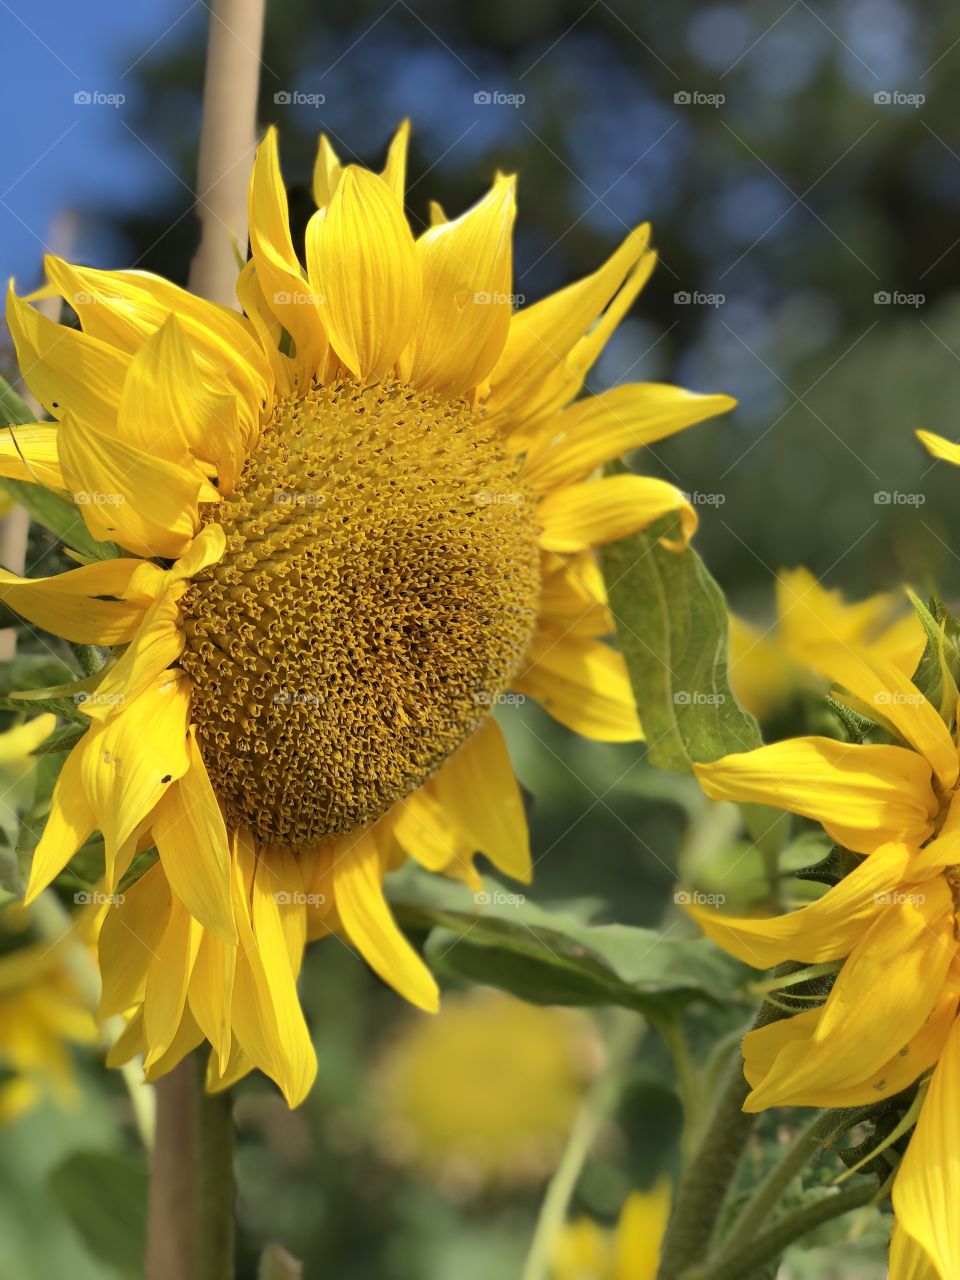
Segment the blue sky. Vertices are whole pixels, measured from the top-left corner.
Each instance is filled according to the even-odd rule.
[[[119,208],[134,207],[169,193],[177,180],[128,127],[135,101],[136,62],[167,40],[181,42],[188,31],[203,40],[206,12],[201,0],[97,1],[93,4],[66,0],[0,0],[0,42],[4,50],[4,73],[0,80],[0,117],[4,124],[3,175],[0,179],[0,278],[5,282],[13,274],[22,288],[40,281],[42,254],[55,236],[57,224],[70,210],[108,202]],[[105,266],[114,247],[88,228],[79,244],[75,241],[70,251]],[[76,100],[77,95],[90,95],[90,101]]]

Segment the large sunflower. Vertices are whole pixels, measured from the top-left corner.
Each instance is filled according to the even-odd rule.
[[[592,549],[676,511],[683,542],[697,523],[691,506],[671,483],[630,475],[588,479],[603,461],[732,407],[732,400],[654,384],[625,385],[571,405],[597,355],[651,273],[648,227],[639,227],[595,274],[514,315],[511,303],[514,179],[500,175],[485,198],[453,221],[434,206],[434,224],[415,239],[403,214],[407,126],[393,139],[382,175],[340,162],[321,138],[302,268],[292,241],[273,131],[258,148],[249,195],[251,257],[238,276],[239,315],[142,272],[102,272],[47,259],[48,284],[76,310],[82,330],[55,325],[10,290],[8,316],[26,383],[57,422],[13,430],[3,452],[5,473],[72,493],[90,533],[131,553],[44,579],[0,578],[4,600],[32,622],[70,641],[120,647],[83,707],[90,727],[65,762],[31,870],[28,899],[49,883],[94,829],[102,832],[111,892],[140,849],[155,846],[160,855],[109,914],[100,937],[105,1013],[136,1010],[113,1057],[143,1053],[152,1076],[168,1070],[205,1036],[212,1044],[209,1087],[223,1086],[255,1066],[276,1079],[292,1106],[309,1090],[316,1063],[295,988],[305,940],[336,932],[410,1002],[435,1010],[436,983],[394,923],[382,892],[385,872],[410,855],[431,870],[479,884],[471,859],[482,850],[501,871],[525,881],[531,869],[522,799],[492,710],[507,688],[536,699],[568,727],[603,741],[637,740],[641,733],[622,657],[603,640],[613,630]]]

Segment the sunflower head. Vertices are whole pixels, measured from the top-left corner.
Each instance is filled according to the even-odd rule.
[[[210,1087],[223,1087],[255,1065],[277,1080],[292,1103],[308,1090],[316,1060],[295,989],[305,940],[335,932],[415,1005],[437,1009],[437,984],[395,923],[382,891],[385,873],[407,858],[478,887],[477,852],[522,881],[532,873],[524,805],[493,710],[507,691],[536,699],[566,727],[602,741],[636,741],[642,734],[623,658],[609,642],[613,628],[594,548],[673,514],[682,546],[696,527],[694,511],[675,485],[631,474],[594,478],[604,462],[731,407],[733,401],[648,382],[577,400],[588,372],[654,267],[647,226],[636,229],[593,275],[514,314],[512,246],[516,182],[502,175],[467,212],[413,232],[403,212],[407,126],[400,128],[381,173],[342,163],[322,138],[313,179],[317,210],[294,246],[273,130],[258,149],[249,192],[250,255],[238,277],[239,312],[211,304],[145,272],[104,272],[47,259],[48,283],[75,309],[81,328],[55,325],[11,289],[7,315],[29,387],[55,421],[25,425],[0,441],[0,472],[70,494],[90,533],[124,551],[52,578],[20,579],[0,571],[0,591],[8,605],[62,638],[117,650],[82,708],[88,728],[65,762],[30,872],[31,899],[96,830],[103,836],[109,888],[153,845],[159,854],[106,917],[100,937],[105,1013],[126,1013],[130,1024],[112,1059],[143,1052],[150,1076],[167,1071],[203,1038],[212,1044]]]

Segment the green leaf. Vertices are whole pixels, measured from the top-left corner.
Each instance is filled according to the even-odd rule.
[[[125,1278],[132,1280],[142,1276],[146,1234],[146,1213],[148,1186],[148,1175],[142,1163],[127,1156],[93,1151],[76,1153],[57,1166],[50,1175],[49,1185],[52,1196],[93,1255]]]
[[[83,720],[76,696],[94,689],[101,676],[78,680],[64,661],[52,655],[24,654],[0,665],[0,709],[35,715],[49,710],[60,716],[76,720]]]
[[[0,487],[26,509],[32,520],[46,528],[79,553],[94,559],[106,559],[116,557],[120,551],[113,543],[101,542],[93,538],[88,531],[79,510],[73,502],[41,486],[7,478],[0,478]],[[37,417],[24,400],[0,376],[0,413],[4,425],[32,423]]]
[[[432,928],[425,951],[428,962],[440,974],[495,986],[534,1003],[582,1005],[619,1005],[659,1018],[687,1000],[701,998],[719,1002],[728,1000],[744,970],[706,940],[666,936],[652,930],[616,924],[588,925],[567,911],[550,912],[489,879],[486,893],[474,895],[466,887],[408,868],[387,882],[396,915],[406,925]]]
[[[757,723],[736,701],[727,679],[728,615],[723,594],[694,549],[671,551],[660,540],[677,534],[678,520],[670,515],[644,531],[603,548],[603,565],[612,609],[649,747],[647,757],[658,768],[690,773],[694,762],[708,762],[728,753],[749,750],[762,744]]]

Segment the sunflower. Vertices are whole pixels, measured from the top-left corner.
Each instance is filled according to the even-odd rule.
[[[379,1106],[378,1135],[388,1158],[411,1166],[457,1194],[489,1188],[535,1184],[551,1172],[563,1148],[590,1079],[600,1064],[603,1050],[592,1023],[583,1015],[568,1009],[535,1006],[495,991],[480,990],[446,996],[438,1018],[410,1020],[387,1048],[375,1071],[374,1084]]]
[[[810,669],[807,657],[809,649],[824,643],[844,644],[890,658],[910,674],[915,670],[925,644],[925,634],[914,612],[897,616],[900,602],[894,593],[877,594],[851,604],[838,591],[825,589],[808,569],[799,567],[778,573],[775,592],[776,624],[762,630],[732,613],[730,619],[730,683],[739,702],[760,719],[767,719],[805,689],[820,693],[822,682]]]
[[[128,887],[102,928],[103,1014],[134,1010],[112,1060],[143,1051],[150,1078],[167,1071],[204,1038],[212,1044],[208,1086],[225,1086],[255,1066],[274,1078],[292,1106],[310,1089],[316,1061],[295,988],[305,940],[336,933],[415,1006],[437,1009],[436,982],[395,924],[382,892],[385,873],[405,859],[479,886],[472,858],[480,850],[503,872],[525,881],[532,870],[522,800],[493,711],[507,688],[535,699],[567,727],[603,742],[642,736],[623,660],[605,639],[613,629],[593,549],[675,512],[678,547],[694,533],[695,512],[673,484],[630,474],[590,478],[604,461],[730,408],[734,401],[657,384],[630,384],[572,404],[602,348],[654,266],[647,226],[635,230],[596,273],[514,315],[511,256],[515,180],[499,175],[488,194],[458,219],[433,206],[433,225],[415,238],[403,213],[408,126],[401,126],[381,174],[341,163],[325,137],[319,143],[303,267],[292,241],[273,130],[257,151],[249,193],[250,257],[238,275],[239,315],[146,273],[98,271],[47,258],[48,291],[59,292],[79,316],[80,330],[52,323],[10,289],[7,317],[28,387],[56,421],[11,430],[2,459],[7,473],[71,494],[91,535],[128,553],[41,579],[0,576],[3,599],[29,621],[68,640],[116,649],[82,709],[90,725],[62,767],[48,823],[33,858],[27,899],[47,885],[94,830],[102,832],[109,892],[127,875],[136,853],[155,846],[159,857]]]
[[[588,1218],[582,1218],[565,1226],[557,1239],[553,1261],[553,1280],[656,1280],[659,1265],[660,1249],[670,1211],[671,1195],[669,1182],[661,1181],[648,1192],[633,1191],[624,1203],[616,1229],[610,1232]]]
[[[743,1044],[745,1074],[751,1087],[744,1109],[755,1112],[772,1106],[856,1107],[892,1097],[932,1072],[909,1147],[898,1168],[892,1196],[897,1222],[891,1255],[892,1278],[960,1276],[960,1228],[955,1209],[960,1196],[960,1136],[955,1104],[960,1092],[960,930],[960,823],[956,699],[948,714],[949,726],[895,663],[822,646],[815,654],[819,668],[845,691],[839,694],[888,728],[900,744],[844,744],[826,739],[796,739],[696,767],[708,796],[768,803],[819,821],[838,843],[864,856],[852,871],[813,904],[780,917],[734,919],[698,907],[689,908],[706,933],[722,948],[760,970],[787,960],[826,966],[836,974],[827,1001],[747,1034]]]

